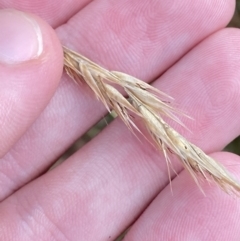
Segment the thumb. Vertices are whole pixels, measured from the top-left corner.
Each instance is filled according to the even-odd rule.
[[[63,63],[63,57],[61,45],[54,31],[49,25],[39,18],[33,15],[14,10],[8,9],[6,10],[0,10],[0,101],[0,138],[1,142],[0,149],[0,156],[3,156],[23,134],[39,115],[46,106],[53,95],[58,85],[62,73]]]

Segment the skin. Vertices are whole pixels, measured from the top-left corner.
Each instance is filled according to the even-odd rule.
[[[0,159],[0,226],[1,240],[48,240],[114,240],[123,230],[132,225],[124,240],[238,240],[240,235],[240,202],[238,198],[226,194],[217,187],[204,182],[201,185],[205,195],[200,191],[190,176],[173,157],[173,166],[178,175],[172,173],[172,181],[170,186],[165,160],[154,148],[145,141],[139,142],[118,119],[112,123],[87,145],[50,172],[45,172],[63,152],[80,136],[107,113],[103,105],[96,100],[91,92],[84,84],[78,87],[62,71],[63,58],[61,44],[72,48],[107,68],[128,73],[153,84],[173,97],[179,108],[196,120],[183,119],[191,132],[182,129],[174,123],[171,124],[191,141],[222,163],[240,179],[240,158],[233,154],[221,152],[222,148],[240,134],[240,56],[240,31],[236,29],[224,29],[234,12],[234,0],[177,1],[139,0],[108,1],[104,0],[93,1],[81,0],[54,1],[8,0],[0,0],[0,8],[14,8],[37,15],[29,15],[38,22],[44,36],[44,54],[35,60],[16,65],[0,64],[1,102],[0,118],[9,120],[0,125]],[[13,104],[3,93],[7,91],[14,91],[19,101]],[[24,88],[20,92],[18,83],[24,84]],[[15,106],[9,110],[9,102]]]

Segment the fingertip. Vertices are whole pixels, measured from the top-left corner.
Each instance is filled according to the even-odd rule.
[[[46,53],[51,54],[48,57],[57,55],[58,60],[62,60],[62,50],[61,45],[53,29],[48,24],[38,17],[33,15],[29,13],[25,13],[12,9],[5,9],[0,11],[0,62],[3,64],[7,64],[11,65],[18,64],[33,60],[41,60]]]
[[[57,36],[52,28],[48,24],[38,17],[28,13],[24,13],[13,9],[0,10],[0,95],[1,99],[0,126],[0,136],[1,140],[5,140],[0,147],[0,155],[4,155],[9,149],[21,136],[40,114],[52,97],[59,83],[62,74],[63,66],[63,54],[61,44]]]

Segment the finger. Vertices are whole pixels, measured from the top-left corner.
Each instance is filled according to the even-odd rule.
[[[49,23],[54,28],[60,25],[65,23],[69,18],[79,11],[85,6],[92,1],[90,0],[70,0],[64,1],[60,0],[48,1],[44,2],[41,0],[34,1],[30,0],[20,0],[22,1],[14,0],[9,0],[7,1],[0,1],[0,8],[14,8],[21,11],[28,12],[35,14],[43,19]]]
[[[118,119],[92,141],[67,161],[58,167],[25,187],[4,201],[3,209],[8,210],[17,199],[18,211],[22,213],[20,218],[14,220],[16,226],[28,217],[33,220],[29,228],[35,233],[34,224],[41,223],[44,227],[44,234],[48,239],[54,229],[53,225],[57,226],[66,236],[73,240],[81,233],[83,240],[93,240],[98,234],[98,240],[105,240],[111,236],[110,240],[117,236],[124,229],[133,222],[155,196],[161,190],[168,184],[169,179],[165,162],[161,155],[150,145],[143,140],[140,144]],[[216,55],[212,60],[225,59],[225,68],[221,68],[222,75],[226,77],[231,73],[232,78],[236,79],[240,76],[239,69],[235,67],[239,59],[234,54],[230,54],[231,58],[227,58],[231,52],[238,53],[240,33],[230,30],[223,30],[210,37],[193,50],[195,54],[190,53],[169,70],[181,67],[186,70],[179,75],[171,76],[175,80],[180,78],[184,84],[187,79],[196,84],[190,86],[185,95],[180,96],[182,103],[188,103],[189,99],[187,93],[191,93],[201,80],[198,76],[204,76],[210,80],[213,76],[206,74],[215,71],[215,64],[211,64],[212,70],[211,72],[208,65],[201,65],[206,56]],[[234,118],[240,115],[239,100],[239,81],[235,88],[230,88],[228,95],[236,96],[229,102],[219,102],[224,110],[231,109],[231,113],[219,113],[222,119],[219,123],[228,124],[230,115]],[[202,135],[209,131],[212,137],[211,141],[205,140],[210,148],[219,148],[227,139],[221,140],[225,130],[221,128],[223,133],[215,132],[219,119],[219,115],[212,115],[215,120],[211,122],[212,128],[204,129]],[[213,105],[212,109],[201,106],[203,115],[210,116],[210,112],[218,113],[219,105]],[[208,92],[201,91],[197,98],[204,99],[210,94],[217,94],[212,87]],[[231,122],[233,130],[239,133],[239,123]],[[11,228],[12,235],[22,234],[21,229]],[[14,216],[16,211],[13,210],[7,217],[2,219],[10,221]],[[194,57],[195,63],[190,69],[185,67]],[[191,106],[193,115],[199,111],[194,106],[194,99]],[[193,128],[192,139],[199,130]],[[173,165],[176,171],[181,170],[179,165]],[[196,75],[194,70],[200,67],[201,71]],[[36,205],[41,211],[41,217],[36,210]],[[229,52],[221,50],[224,42],[224,46]],[[197,138],[196,144],[201,143],[201,139]],[[113,217],[119,217],[113,223]],[[205,48],[210,51],[203,51],[203,44]],[[222,79],[229,82],[228,77]],[[227,133],[228,128],[224,134],[230,138]],[[91,224],[91,232],[89,232],[89,224]],[[234,105],[234,110],[229,108]],[[194,56],[198,57],[198,62]]]
[[[0,150],[0,156],[3,157],[32,124],[46,106],[53,95],[61,77],[63,61],[61,46],[53,30],[48,25],[38,18],[28,14],[13,10],[0,10],[0,87],[1,104],[0,121],[0,137],[1,141]],[[0,165],[2,169],[5,161],[2,160]],[[0,172],[5,176],[9,173]]]
[[[239,135],[240,131],[240,127],[238,117],[240,110],[239,98],[240,86],[240,80],[239,58],[236,53],[240,47],[239,43],[240,33],[240,29],[224,29],[206,39],[190,52],[160,78],[160,81],[156,81],[155,86],[165,91],[175,98],[175,103],[181,110],[194,119],[183,118],[183,121],[190,131],[188,131],[175,123],[171,122],[171,124],[192,141],[209,153],[224,148],[228,143]],[[216,133],[216,137],[213,139],[213,133]]]
[[[220,1],[216,2],[202,1],[200,5],[196,2],[185,1],[170,5],[164,0],[160,5],[158,1],[152,1],[150,5],[148,1],[119,1],[115,2],[101,1],[96,1],[87,7],[65,25],[61,27],[57,31],[64,44],[71,46],[107,67],[124,71],[149,81],[164,71],[182,55],[210,33],[226,25],[230,18],[234,6],[233,1]],[[2,190],[2,197],[8,196],[10,190],[17,188],[38,175],[49,166],[51,162],[55,159],[74,141],[94,124],[99,118],[103,117],[106,112],[102,104],[97,102],[85,84],[78,88],[73,84],[64,78],[61,85],[48,108],[43,114],[41,118],[15,148],[13,152],[18,154],[17,158],[11,154],[6,158],[10,166],[2,168],[4,173],[11,173],[11,177],[15,181],[8,182],[3,178],[6,189]],[[21,170],[14,171],[12,167],[21,157]],[[194,22],[188,13],[194,10],[198,9]],[[28,146],[31,151],[28,155],[21,149],[22,145]],[[119,41],[113,41],[112,36],[119,36]],[[49,125],[49,116],[51,116],[54,125]],[[140,26],[146,26],[144,34]],[[34,136],[34,143],[30,140]],[[19,175],[22,171],[26,175]],[[201,25],[202,31],[198,31]],[[125,8],[124,13],[120,10]],[[111,13],[116,13],[120,11],[118,15]],[[203,13],[206,17],[202,18]],[[114,42],[114,46],[110,45]],[[101,37],[101,40],[96,39]]]
[[[209,185],[206,181],[201,185],[205,193],[205,197],[200,191],[186,171],[177,176],[172,183],[173,194],[169,185],[162,191],[133,226],[124,240],[138,241],[145,240],[187,240],[237,240],[240,235],[239,227],[240,223],[239,217],[240,213],[240,203],[239,198],[234,197],[225,193],[221,190],[213,185]],[[224,163],[231,170],[240,177],[239,156],[227,153],[215,153],[213,157]]]
[[[107,68],[126,72],[145,80],[152,80],[158,76],[188,51],[203,39],[213,32],[226,26],[233,14],[235,5],[234,1],[208,1],[194,2],[187,0],[173,4],[169,2],[153,0],[149,1],[145,0],[140,2],[136,0],[130,1],[126,0],[113,2],[106,0],[96,1],[88,6],[70,19],[67,24],[56,29],[63,44],[73,48],[84,55],[101,64]],[[192,16],[185,13],[194,12],[198,8],[193,22]]]

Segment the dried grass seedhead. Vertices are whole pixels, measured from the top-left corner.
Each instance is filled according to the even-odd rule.
[[[226,192],[240,192],[240,185],[226,170],[223,166],[207,155],[200,149],[188,141],[165,122],[162,117],[166,116],[182,124],[175,114],[177,111],[171,106],[167,102],[173,98],[144,82],[127,74],[115,71],[109,71],[96,64],[85,57],[73,51],[63,47],[64,55],[64,66],[66,71],[73,80],[78,83],[84,80],[93,91],[98,99],[102,101],[108,111],[114,110],[132,132],[135,129],[141,132],[138,128],[133,119],[132,114],[139,116],[151,136],[153,141],[158,149],[162,151],[169,167],[171,164],[169,155],[173,153],[177,155],[185,168],[187,169],[195,181],[199,186],[198,173],[205,179],[214,181]],[[122,87],[125,91],[129,98],[127,100],[114,86],[116,85]]]

